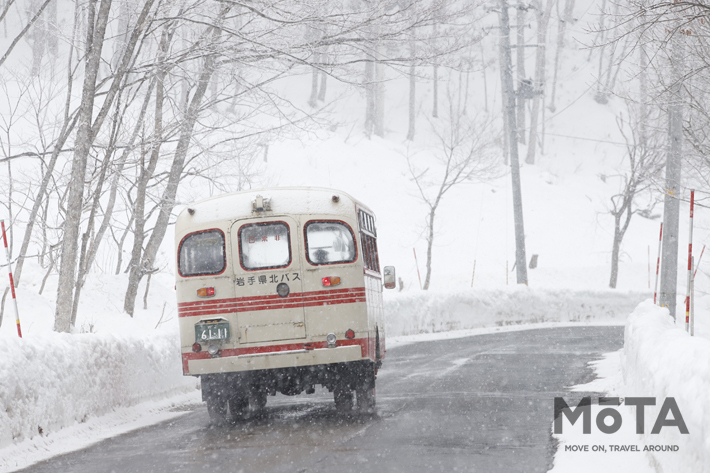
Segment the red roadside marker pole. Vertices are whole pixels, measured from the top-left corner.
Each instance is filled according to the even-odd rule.
[[[19,310],[17,304],[16,296],[12,271],[11,260],[11,256],[9,250],[4,222],[4,220],[0,220],[0,225],[2,232],[3,239],[8,265],[8,271],[11,291],[15,312],[18,335],[21,339],[22,337],[20,322],[19,315]]]
[[[656,304],[657,298],[657,292],[659,273],[660,264],[661,248],[663,228],[663,224],[661,221],[660,228],[659,242],[658,251],[657,261],[656,274],[654,288],[654,304]]]
[[[697,263],[695,264],[694,265],[693,280],[694,280],[698,270],[698,268],[702,259],[703,253],[704,255],[705,245],[703,245],[703,247]]]
[[[692,246],[693,224],[694,198],[694,190],[691,190],[690,205],[689,232],[688,261],[688,267],[686,297],[686,312],[685,327],[686,331],[689,331],[690,302],[690,296],[692,272]]]

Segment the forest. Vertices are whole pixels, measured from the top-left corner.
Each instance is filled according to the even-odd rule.
[[[545,117],[569,105],[558,102],[574,28],[584,29],[593,41],[573,48],[594,66],[587,93],[601,106],[613,101],[620,110],[615,123],[623,139],[624,161],[616,174],[602,177],[619,183],[616,192],[608,196],[608,213],[614,222],[609,287],[616,287],[622,241],[634,215],[648,218],[659,213],[664,196],[671,195],[677,204],[686,200],[689,188],[707,189],[710,167],[708,156],[710,115],[708,61],[709,7],[702,3],[599,0],[583,5],[577,0],[535,0],[525,3],[442,0],[271,0],[237,1],[227,0],[5,0],[1,6],[0,91],[0,200],[10,239],[15,285],[21,287],[25,262],[35,261],[45,274],[39,293],[50,275],[58,275],[54,331],[69,332],[75,324],[83,286],[97,266],[126,278],[123,310],[132,316],[144,289],[146,298],[153,273],[172,270],[171,262],[159,259],[159,248],[184,201],[183,187],[200,185],[218,194],[256,186],[271,145],[281,140],[310,136],[342,126],[331,115],[345,97],[358,105],[348,133],[406,143],[432,142],[437,150],[425,161],[408,156],[410,177],[427,209],[424,237],[428,245],[424,289],[429,286],[437,209],[447,191],[465,181],[492,179],[506,173],[506,166],[534,165],[545,150]],[[393,84],[407,88],[406,134],[386,127]],[[594,10],[595,23],[579,25],[574,13],[581,10]],[[8,287],[3,294],[0,322],[7,308]],[[495,70],[500,84],[492,84],[485,71]],[[483,110],[474,110],[473,94],[484,102]],[[482,88],[472,86],[475,77],[482,78]]]

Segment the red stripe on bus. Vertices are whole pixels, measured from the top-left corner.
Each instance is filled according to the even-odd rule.
[[[225,303],[241,302],[258,301],[272,299],[278,300],[283,298],[275,293],[274,295],[249,296],[236,298],[205,300],[177,303],[179,308],[206,306]],[[333,289],[317,291],[313,291],[300,293],[292,293],[289,297],[308,297],[322,295],[331,295],[355,293],[365,291],[365,287],[359,287],[357,288]]]
[[[308,297],[302,296],[274,299],[263,299],[237,303],[241,307],[249,307],[253,305],[263,305],[264,303],[275,302],[284,302],[286,303],[291,302],[296,303],[300,301],[305,303],[309,302],[341,299],[355,297],[365,297],[365,290],[346,294],[328,294]]]
[[[334,305],[349,303],[366,302],[366,299],[363,293],[362,297],[334,298],[306,302],[298,301],[289,302],[285,301],[279,305],[276,301],[265,301],[257,305],[243,306],[236,304],[230,307],[216,308],[207,308],[196,310],[182,309],[178,309],[178,313],[179,317],[200,316],[226,314],[234,312],[248,312],[266,310],[284,309],[306,307]]]
[[[256,298],[245,301],[237,299],[221,299],[212,304],[196,306],[185,306],[179,307],[178,311],[211,310],[222,308],[247,307],[254,305],[262,305],[265,303],[278,301],[288,303],[310,302],[355,297],[365,297],[365,289],[362,290],[337,294],[327,293],[314,296],[305,296],[302,294],[297,294],[287,298],[277,297],[279,298],[266,297]]]
[[[220,358],[254,354],[258,354],[277,353],[283,351],[303,350],[307,344],[314,349],[327,348],[327,341],[317,341],[319,342],[293,343],[278,345],[262,346],[239,348],[229,348],[220,350]],[[337,341],[337,346],[350,346],[359,345],[361,348],[361,357],[366,357],[368,353],[368,338],[361,338],[359,339],[343,339]],[[183,373],[188,375],[189,371],[188,361],[192,360],[202,360],[211,358],[207,351],[203,351],[196,353],[190,352],[182,354],[183,367]]]

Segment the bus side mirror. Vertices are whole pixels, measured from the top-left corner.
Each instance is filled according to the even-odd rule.
[[[393,289],[396,287],[395,266],[384,266],[384,287],[387,289]]]

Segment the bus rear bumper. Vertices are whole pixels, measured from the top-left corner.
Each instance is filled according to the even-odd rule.
[[[186,375],[197,375],[275,369],[341,363],[363,360],[363,354],[360,345],[329,348],[309,349],[284,351],[265,353],[246,354],[237,356],[218,357],[207,359],[191,359],[185,360],[185,354],[182,359],[187,362],[187,370]]]

